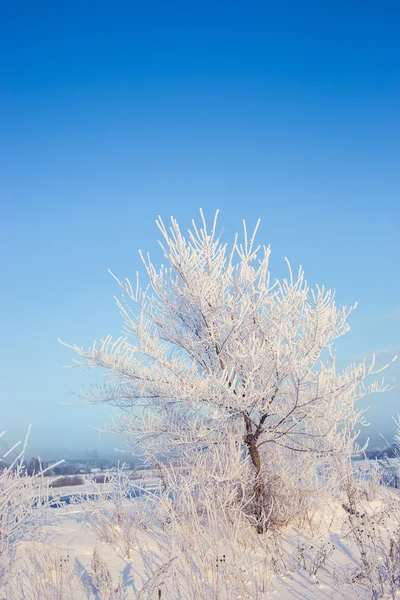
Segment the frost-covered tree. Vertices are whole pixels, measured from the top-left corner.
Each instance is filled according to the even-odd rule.
[[[309,288],[301,268],[295,276],[288,262],[287,279],[270,281],[269,267],[270,247],[255,246],[257,227],[249,237],[245,223],[242,242],[236,236],[231,247],[222,242],[217,230],[217,213],[210,231],[201,211],[202,225],[198,228],[195,221],[186,238],[173,217],[169,230],[159,217],[157,224],[162,236],[161,246],[167,263],[157,270],[149,256],[141,256],[149,281],[145,289],[117,279],[124,293],[116,302],[125,321],[124,336],[114,341],[109,336],[88,351],[72,346],[84,360],[85,365],[104,368],[110,374],[97,400],[114,404],[123,409],[121,431],[132,435],[144,450],[154,455],[161,452],[184,453],[219,447],[222,454],[233,438],[241,449],[239,456],[249,465],[244,486],[253,499],[252,510],[258,531],[263,531],[270,484],[278,476],[275,468],[280,456],[293,461],[300,479],[303,465],[308,472],[339,454],[349,458],[356,438],[356,426],[363,418],[355,402],[367,394],[386,390],[383,382],[366,385],[365,378],[379,371],[364,361],[341,372],[336,369],[333,342],[349,330],[348,317],[355,307],[336,306],[334,292],[321,287]]]

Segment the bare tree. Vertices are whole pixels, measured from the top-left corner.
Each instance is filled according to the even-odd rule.
[[[116,279],[123,291],[122,299],[115,299],[125,322],[124,337],[114,340],[109,336],[88,351],[72,345],[87,366],[104,368],[109,375],[100,394],[89,396],[94,400],[111,403],[123,409],[120,431],[130,435],[147,453],[201,451],[219,444],[222,453],[228,438],[234,437],[242,447],[241,459],[248,462],[246,487],[253,500],[253,514],[258,532],[265,530],[266,502],[274,475],[277,448],[287,456],[303,456],[308,469],[329,464],[329,457],[338,454],[349,460],[356,437],[356,425],[362,422],[362,412],[355,403],[368,393],[386,391],[385,382],[366,384],[364,379],[381,371],[364,361],[337,372],[333,342],[349,330],[348,317],[355,307],[336,306],[334,292],[321,287],[309,288],[301,267],[295,277],[288,262],[289,278],[271,282],[268,265],[271,249],[254,245],[258,224],[250,237],[244,222],[243,242],[236,236],[230,250],[221,240],[217,230],[217,212],[210,232],[201,211],[202,227],[195,225],[185,238],[174,218],[168,230],[160,218],[156,221],[162,236],[161,245],[167,264],[157,270],[149,256],[141,256],[150,282],[146,288]],[[312,468],[309,458],[315,457]]]

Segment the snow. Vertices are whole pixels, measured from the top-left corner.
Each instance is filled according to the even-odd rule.
[[[259,566],[251,572],[244,573],[244,582],[262,575],[268,582],[268,588],[262,596],[257,596],[258,600],[273,598],[284,600],[325,600],[339,598],[350,600],[357,598],[370,598],[370,591],[366,590],[364,595],[355,596],[354,587],[344,586],[340,581],[345,572],[354,571],[358,566],[356,546],[345,533],[345,522],[348,515],[339,503],[333,503],[322,513],[314,514],[311,522],[302,526],[290,526],[269,540],[269,546],[275,545],[275,567],[270,560],[266,565],[262,550],[251,550],[254,559],[253,564],[257,564],[259,558]],[[118,548],[114,548],[100,541],[93,532],[87,529],[82,521],[82,506],[68,506],[47,511],[46,532],[50,543],[62,556],[68,556],[70,561],[75,565],[86,588],[74,592],[74,600],[96,598],[95,594],[90,588],[91,559],[95,548],[106,563],[116,586],[119,580],[127,590],[127,599],[135,599],[146,578],[146,555],[155,548],[155,544],[145,532],[139,532],[138,545],[132,552],[131,558],[127,559]],[[230,549],[219,548],[224,555],[224,564],[220,566],[220,574],[223,578],[224,569],[229,569]],[[377,501],[366,504],[366,509],[371,514],[382,508],[382,503]],[[327,557],[326,561],[317,558],[325,553]],[[23,551],[27,551],[31,543],[25,543]],[[241,598],[254,598],[250,594]]]

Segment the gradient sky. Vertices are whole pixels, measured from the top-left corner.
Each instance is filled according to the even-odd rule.
[[[400,208],[400,4],[396,2],[339,1],[331,2],[104,2],[100,1],[36,2],[0,3],[0,90],[1,296],[1,429],[8,430],[6,441],[15,441],[33,423],[30,450],[46,457],[81,455],[95,447],[102,455],[121,443],[90,428],[103,426],[114,410],[84,405],[74,393],[97,376],[65,368],[74,357],[56,338],[88,347],[94,340],[120,331],[121,321],[112,296],[119,291],[106,269],[110,268],[119,276],[133,276],[140,265],[137,249],[149,250],[158,262],[156,215],[175,216],[185,228],[201,206],[210,218],[219,207],[221,227],[230,240],[244,217],[251,225],[261,216],[259,241],[272,245],[272,275],[285,274],[284,256],[304,267],[308,281],[336,288],[339,303],[360,303],[351,320],[352,331],[337,344],[340,365],[376,352],[380,365],[400,351]],[[371,436],[393,434],[392,416],[400,410],[400,388],[368,400]],[[390,382],[400,374],[399,361],[386,372]]]

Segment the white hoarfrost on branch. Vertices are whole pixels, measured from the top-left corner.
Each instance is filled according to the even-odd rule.
[[[240,459],[248,463],[246,487],[253,498],[253,516],[258,530],[264,530],[272,482],[277,480],[283,463],[295,465],[297,482],[324,468],[328,472],[332,460],[349,460],[357,435],[357,424],[362,423],[362,412],[356,402],[366,395],[388,389],[383,381],[366,385],[366,378],[381,371],[363,361],[338,372],[332,342],[349,331],[348,318],[355,307],[336,306],[334,292],[319,286],[310,288],[301,267],[295,276],[288,261],[288,278],[271,282],[269,270],[270,248],[254,244],[258,225],[249,237],[245,223],[242,243],[237,236],[229,249],[217,232],[217,213],[210,231],[201,211],[202,226],[194,223],[186,238],[173,218],[169,229],[158,219],[166,265],[157,270],[149,257],[141,256],[150,282],[145,289],[117,279],[124,295],[116,301],[125,322],[124,337],[114,341],[109,337],[88,351],[72,345],[87,366],[104,368],[109,375],[102,391],[93,399],[114,404],[124,410],[120,429],[150,455],[205,452],[216,445],[222,453],[229,445],[228,440],[234,438],[241,447]]]

